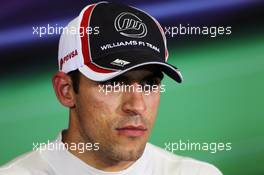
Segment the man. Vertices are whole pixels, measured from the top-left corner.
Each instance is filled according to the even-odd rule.
[[[144,12],[131,7],[105,2],[90,5],[83,9],[79,16],[69,23],[66,29],[70,29],[63,33],[60,38],[58,64],[59,62],[59,71],[53,76],[53,84],[56,95],[61,104],[69,108],[69,128],[63,131],[56,140],[40,147],[36,150],[15,160],[1,168],[0,174],[35,175],[104,175],[108,174],[119,175],[220,175],[219,170],[212,165],[189,158],[177,156],[167,152],[147,142],[156,118],[162,88],[161,83],[163,72],[178,82],[182,82],[182,76],[177,68],[167,63],[168,54],[165,37],[161,27],[155,19]]]

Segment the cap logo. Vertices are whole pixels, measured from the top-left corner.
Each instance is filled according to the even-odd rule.
[[[110,64],[123,67],[128,64],[130,64],[130,62],[123,60],[119,59],[115,59],[114,61],[110,63]]]
[[[143,23],[141,19],[134,14],[127,12],[122,12],[115,18],[114,25],[117,32],[124,36],[134,38],[142,38],[146,36],[147,34],[147,28],[145,24]]]
[[[59,68],[61,71],[62,69],[62,68],[65,63],[73,58],[78,55],[77,49],[74,50],[66,55],[60,59]]]

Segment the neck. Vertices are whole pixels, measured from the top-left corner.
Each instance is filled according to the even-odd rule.
[[[86,150],[86,146],[82,146],[83,150],[72,149],[68,149],[68,151],[72,153],[72,154],[80,159],[90,166],[103,171],[114,172],[121,171],[127,168],[135,162],[133,161],[120,161],[114,160],[110,158],[106,158],[100,151],[100,149],[96,151],[94,150]],[[78,130],[73,124],[70,124],[70,125],[68,129],[62,132],[62,141],[63,143],[67,143],[69,145],[75,144],[78,149],[78,143],[87,144],[91,144],[86,142]],[[74,120],[72,118],[74,117],[70,117],[70,120]],[[91,143],[93,145],[94,147],[94,143]],[[74,123],[71,121],[70,122],[70,123]]]

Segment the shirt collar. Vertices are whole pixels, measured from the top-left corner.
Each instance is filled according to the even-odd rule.
[[[149,171],[151,171],[151,167],[147,166],[147,162],[149,162],[148,157],[149,152],[148,149],[148,144],[147,144],[144,151],[142,155],[139,159],[126,169],[118,172],[106,172],[95,168],[87,164],[67,150],[68,149],[58,149],[48,150],[44,152],[43,153],[44,156],[53,168],[58,174],[67,175],[77,174],[78,175],[85,175],[89,174],[94,175],[115,175],[136,174],[149,174]],[[52,142],[55,145],[64,145],[62,141],[62,132],[60,132],[57,138],[57,139]],[[63,148],[63,146],[59,146],[59,148]]]

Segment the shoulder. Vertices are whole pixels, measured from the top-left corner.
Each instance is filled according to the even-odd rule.
[[[172,153],[168,152],[163,149],[149,143],[148,142],[147,147],[152,160],[156,163],[155,167],[158,167],[160,173],[174,175],[172,174],[193,175],[222,175],[222,173],[214,166],[208,163],[201,161],[200,161],[187,157],[176,155]]]
[[[49,164],[48,163],[42,155],[43,154],[39,151],[33,151],[28,153],[27,153],[20,156],[16,158],[10,162],[0,167],[0,175],[49,175],[47,174],[52,175],[54,174]]]

